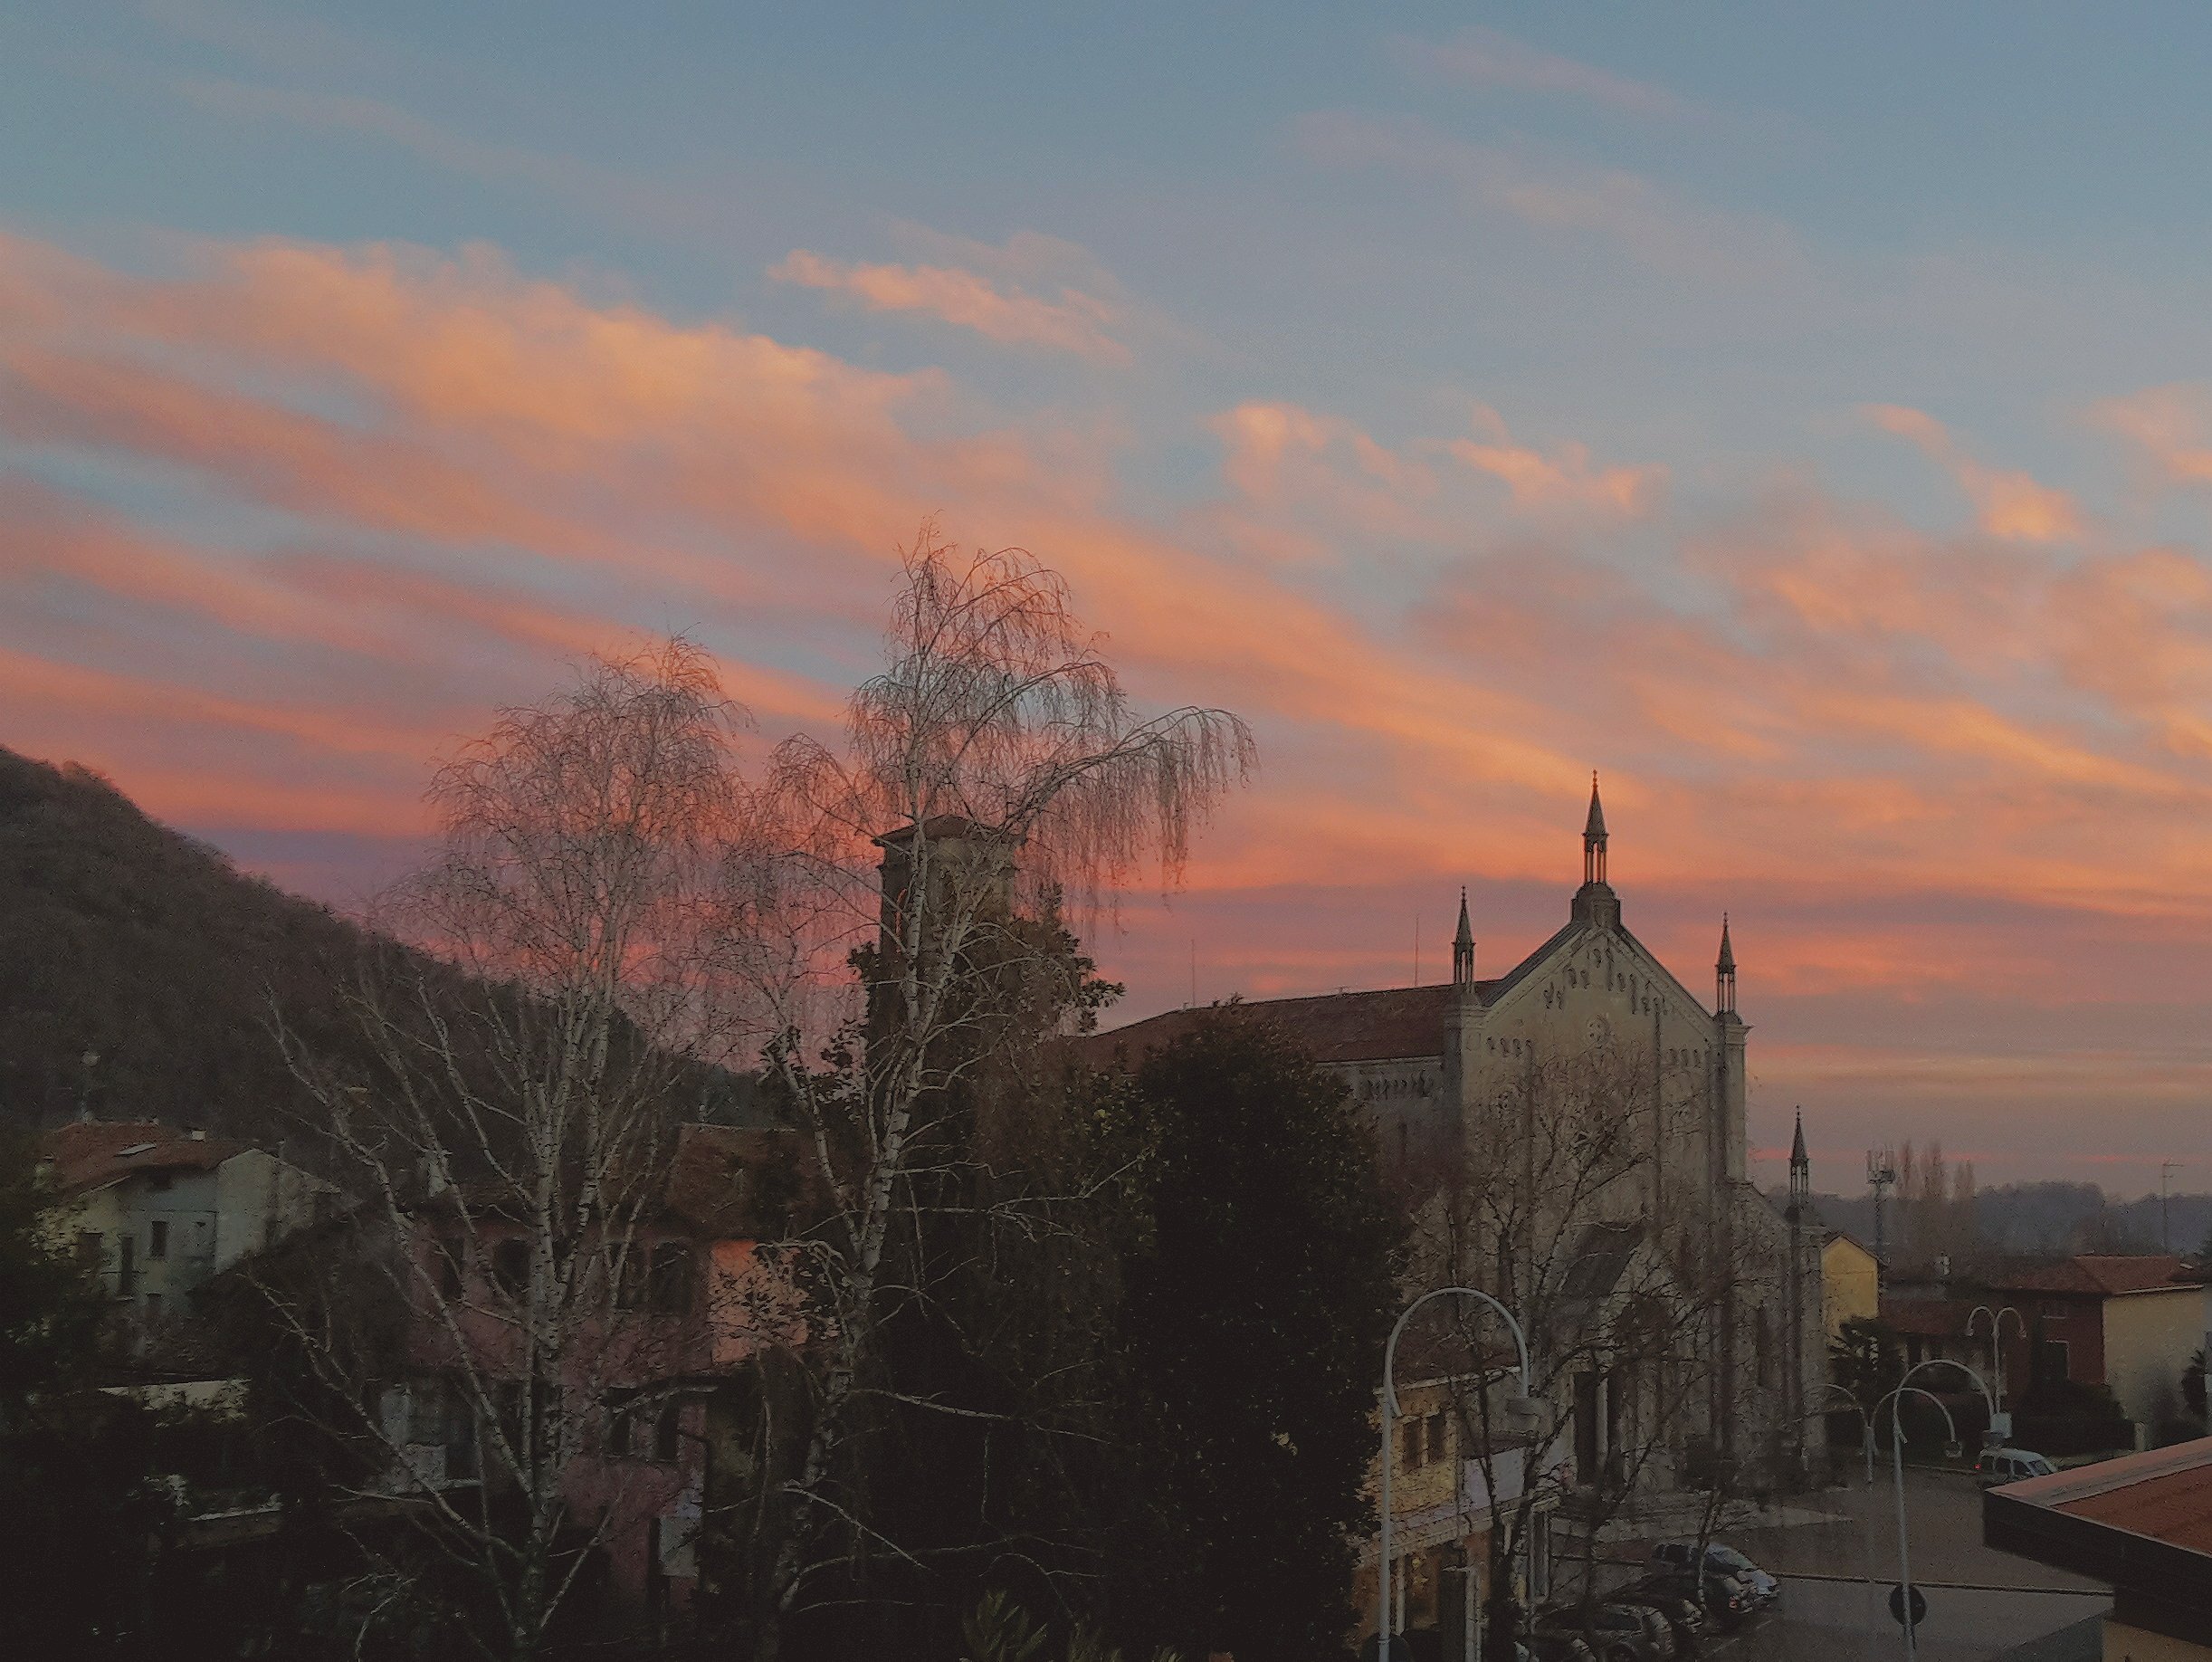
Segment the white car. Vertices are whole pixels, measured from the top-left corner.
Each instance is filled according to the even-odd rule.
[[[2051,1461],[2038,1453],[2007,1447],[1984,1451],[1975,1461],[1974,1471],[1980,1486],[1992,1487],[2032,1477],[2053,1475],[2056,1469]]]

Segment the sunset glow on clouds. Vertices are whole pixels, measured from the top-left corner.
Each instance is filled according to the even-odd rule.
[[[2007,296],[1970,249],[1868,250],[1637,167],[1655,132],[1684,146],[1734,119],[1714,86],[1670,87],[1665,61],[1597,62],[1495,29],[1371,39],[1357,85],[1253,114],[1253,175],[1126,175],[1054,152],[1064,203],[1007,158],[1001,212],[763,148],[728,204],[680,168],[599,155],[574,180],[520,114],[468,135],[469,108],[402,109],[406,45],[377,85],[324,33],[262,49],[186,6],[169,62],[119,42],[99,72],[157,86],[203,143],[267,147],[274,123],[462,205],[393,212],[105,210],[98,223],[0,196],[0,743],[100,768],[151,809],[290,881],[342,899],[397,868],[425,826],[419,792],[431,760],[583,654],[683,629],[712,651],[766,742],[796,726],[825,731],[872,662],[899,547],[927,517],[958,542],[1027,546],[1061,571],[1144,703],[1225,703],[1260,731],[1263,772],[1198,845],[1181,895],[1130,894],[1099,949],[1141,1015],[1200,998],[1387,984],[1441,974],[1459,884],[1470,884],[1486,974],[1515,961],[1563,918],[1590,769],[1602,769],[1627,920],[1702,994],[1723,907],[1731,912],[1756,1065],[1753,1141],[1776,1143],[1799,1100],[1837,1187],[1867,1141],[1936,1133],[1992,1176],[2056,1174],[2084,1155],[2206,1161],[2205,927],[2212,919],[2212,360],[2181,377],[2119,349],[2008,405],[2019,321],[2070,305],[2075,277]],[[1993,316],[1985,367],[1933,386],[1921,351],[1878,342],[1979,310]],[[1468,98],[1529,100],[1513,133],[1454,129]],[[646,177],[663,242],[639,252],[625,179]],[[1809,320],[1873,346],[1808,358]],[[720,260],[728,282],[705,298],[670,275]],[[994,180],[983,145],[942,176]],[[1569,147],[1540,126],[1588,120],[1595,137]]]

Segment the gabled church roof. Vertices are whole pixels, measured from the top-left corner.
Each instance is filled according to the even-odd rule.
[[[1460,986],[1441,984],[1270,999],[1239,1000],[1239,1008],[1284,1025],[1321,1063],[1342,1063],[1441,1056],[1447,1051],[1447,1021],[1466,997],[1481,1008],[1492,1008],[1578,937],[1596,932],[1615,936],[1637,950],[1696,1008],[1704,1007],[1619,920],[1617,902],[1606,884],[1597,881],[1578,891],[1568,922],[1503,976]],[[1203,1012],[1187,1008],[1132,1022],[1118,1028],[1066,1041],[1071,1054],[1095,1067],[1133,1065],[1145,1052],[1193,1029]],[[1601,842],[1607,833],[1595,773],[1586,840]],[[1473,946],[1464,890],[1455,945]],[[1733,969],[1724,926],[1723,955]]]
[[[1237,1003],[1235,1008],[1281,1024],[1292,1034],[1318,1062],[1339,1063],[1436,1056],[1444,1053],[1446,1023],[1464,989],[1447,983]],[[1145,1018],[1112,1030],[1068,1040],[1068,1050],[1085,1063],[1100,1068],[1137,1063],[1142,1054],[1192,1031],[1206,1009],[1183,1008]],[[1499,981],[1477,981],[1472,989],[1478,1001],[1487,1004]]]

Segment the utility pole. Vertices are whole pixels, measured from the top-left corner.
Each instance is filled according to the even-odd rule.
[[[1887,1236],[1886,1231],[1888,1194],[1899,1180],[1895,1152],[1886,1146],[1877,1150],[1869,1150],[1867,1156],[1867,1182],[1874,1191],[1874,1253],[1879,1266],[1885,1270],[1888,1266]]]

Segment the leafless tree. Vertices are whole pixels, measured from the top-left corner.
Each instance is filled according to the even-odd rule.
[[[266,1288],[337,1431],[371,1452],[357,1490],[404,1509],[426,1533],[434,1563],[462,1575],[483,1618],[470,1636],[490,1656],[534,1657],[617,1508],[602,1483],[591,1507],[576,1504],[580,1462],[596,1450],[615,1389],[668,1371],[645,1347],[675,1342],[652,1309],[644,1235],[662,1203],[677,1113],[745,1032],[716,970],[720,876],[741,804],[729,749],[734,718],[703,653],[679,639],[623,661],[594,661],[563,694],[504,713],[491,733],[438,770],[431,792],[443,836],[429,864],[392,895],[377,921],[405,942],[364,968],[346,996],[349,1043],[338,1051],[308,1044],[277,1009],[279,1039],[315,1105],[335,1171],[365,1199],[351,1220],[353,1283],[321,1293],[272,1277]],[[400,1313],[396,1345],[364,1347],[348,1308],[375,1295]]]
[[[1040,927],[1063,895],[1092,908],[1150,859],[1172,881],[1196,826],[1253,764],[1253,739],[1235,715],[1199,707],[1139,718],[1097,640],[1075,622],[1063,582],[1023,551],[958,554],[926,528],[909,550],[887,639],[888,668],[853,696],[842,747],[794,738],[777,751],[751,845],[776,851],[732,872],[730,941],[776,1033],[765,1052],[771,1078],[807,1136],[829,1217],[802,1245],[811,1290],[828,1323],[803,1457],[782,1490],[758,1597],[758,1655],[773,1659],[789,1617],[867,1554],[903,1555],[870,1524],[858,1455],[872,1409],[901,1393],[881,1367],[885,1323],[930,1292],[901,1241],[915,1239],[920,1213],[954,1202],[953,1168],[979,1158],[974,1137],[954,1134],[949,1120],[1007,1057],[1041,979],[1065,973],[1063,943]],[[1042,1227],[1042,1213],[997,1196],[1011,1226]],[[932,1397],[904,1407],[956,1417],[977,1410]]]
[[[1488,1507],[1489,1642],[1508,1647],[1531,1596],[1566,1592],[1555,1570],[1549,1588],[1530,1585],[1532,1549],[1550,1515],[1572,1518],[1587,1544],[1648,1484],[1694,1481],[1724,1491],[1735,1478],[1717,1450],[1729,1391],[1730,1304],[1764,1272],[1754,1246],[1729,1215],[1734,1196],[1682,1164],[1700,1148],[1693,1111],[1699,1080],[1669,1076],[1638,1046],[1610,1044],[1560,1051],[1531,1047],[1469,1129],[1464,1162],[1422,1210],[1411,1276],[1416,1288],[1457,1284],[1486,1290],[1517,1314],[1528,1337],[1539,1419],[1533,1427],[1510,1420],[1505,1399],[1519,1390],[1511,1341],[1489,1310],[1464,1300],[1425,1320],[1432,1368],[1452,1380],[1451,1408]],[[1753,1367],[1780,1368],[1780,1346],[1752,1341]],[[1578,1590],[1590,1590],[1587,1558]]]

